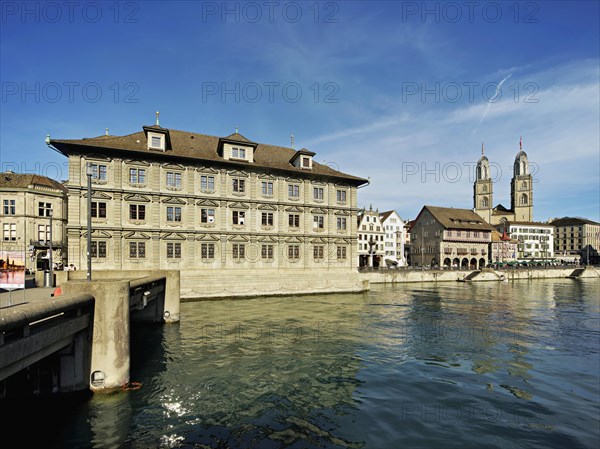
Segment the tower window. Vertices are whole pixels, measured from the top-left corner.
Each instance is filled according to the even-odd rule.
[[[523,194],[520,198],[520,205],[527,205],[528,203],[528,199],[527,195]]]

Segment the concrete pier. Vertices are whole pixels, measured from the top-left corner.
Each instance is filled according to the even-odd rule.
[[[107,271],[95,273],[95,280],[88,282],[85,278],[85,273],[59,276],[61,295],[46,299],[40,298],[33,303],[24,302],[0,309],[0,387],[6,388],[6,379],[47,358],[52,364],[52,379],[45,381],[54,385],[53,392],[63,392],[90,388],[93,392],[110,392],[127,386],[130,381],[130,335],[132,322],[174,323],[179,322],[179,271],[154,271],[145,272]],[[48,289],[40,289],[39,294],[48,294]],[[87,313],[81,312],[85,304]],[[5,394],[0,390],[0,398]]]

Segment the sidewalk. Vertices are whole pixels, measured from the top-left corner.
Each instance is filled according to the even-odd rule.
[[[35,287],[33,288],[28,288],[24,290],[15,290],[11,293],[5,292],[0,293],[0,308],[5,307],[9,305],[9,298],[12,298],[12,305],[25,303],[37,302],[54,299],[51,295],[55,289],[54,287]]]

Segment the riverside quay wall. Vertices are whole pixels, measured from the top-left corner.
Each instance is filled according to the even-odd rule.
[[[498,270],[487,269],[482,271],[464,270],[432,270],[404,269],[396,270],[392,269],[386,270],[377,270],[360,273],[360,278],[373,284],[424,282],[469,281],[475,282],[484,281],[508,281],[574,277],[581,278],[595,278],[600,279],[600,267],[588,267],[584,269],[580,267],[554,267],[552,268],[522,268]]]

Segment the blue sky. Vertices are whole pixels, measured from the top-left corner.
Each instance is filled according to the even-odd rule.
[[[600,59],[599,2],[281,2],[75,2],[1,2],[0,73],[2,92],[0,107],[0,162],[3,169],[34,172],[61,179],[68,177],[66,159],[45,147],[44,138],[82,138],[104,134],[106,127],[114,135],[130,134],[155,121],[155,110],[160,110],[161,126],[220,136],[231,134],[237,125],[243,135],[255,141],[285,146],[290,144],[290,134],[294,132],[296,148],[305,147],[317,153],[316,159],[346,172],[371,179],[371,185],[359,190],[359,206],[397,210],[403,218],[414,218],[423,204],[472,208],[472,167],[480,156],[482,142],[495,170],[494,202],[510,206],[510,178],[521,135],[535,174],[534,213],[536,221],[569,214],[600,220]]]

